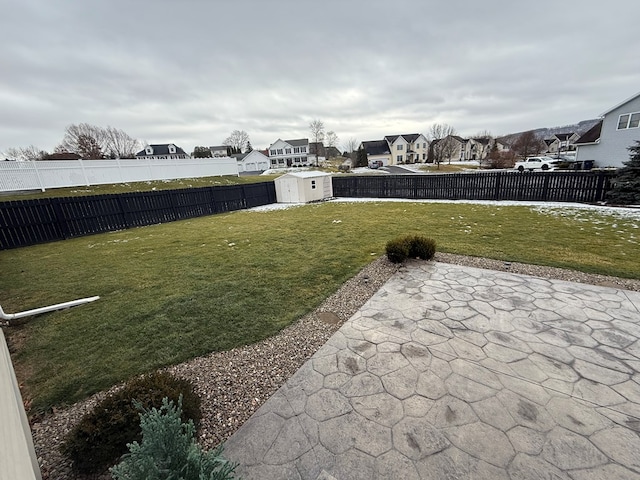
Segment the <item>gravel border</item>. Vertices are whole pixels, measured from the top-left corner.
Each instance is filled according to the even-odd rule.
[[[229,437],[328,340],[330,336],[366,302],[391,276],[403,267],[390,263],[384,256],[365,267],[312,312],[274,336],[258,343],[222,352],[214,353],[171,367],[167,370],[194,383],[202,401],[203,418],[198,440],[205,449],[210,449]],[[56,410],[33,423],[32,433],[43,479],[110,479],[109,473],[99,476],[74,476],[69,462],[59,453],[58,448],[66,433],[107,394],[118,389],[120,385],[61,410]],[[629,290],[640,291],[640,280],[603,276],[562,269],[441,253],[436,253],[434,260],[440,262],[603,286]]]

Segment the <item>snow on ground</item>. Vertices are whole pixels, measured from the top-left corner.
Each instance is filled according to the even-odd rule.
[[[632,220],[640,222],[640,208],[612,207],[608,206],[574,203],[522,201],[459,200],[445,200],[386,198],[335,198],[328,201],[339,203],[370,203],[393,202],[416,203],[437,203],[470,204],[505,207],[506,206],[520,206],[531,207],[533,211],[543,214],[574,216],[582,212],[590,212],[619,218]],[[261,212],[287,209],[307,205],[303,203],[277,203],[268,205],[256,207],[246,210],[248,211]]]

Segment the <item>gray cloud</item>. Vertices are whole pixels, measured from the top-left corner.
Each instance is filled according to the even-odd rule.
[[[33,144],[50,151],[61,139],[67,124],[85,122],[124,129],[132,136],[151,142],[174,142],[191,152],[194,146],[219,144],[234,128],[248,131],[253,145],[262,149],[278,138],[308,137],[308,122],[317,117],[342,138],[374,139],[386,134],[427,131],[432,122],[448,122],[465,136],[485,129],[500,134],[543,126],[561,125],[591,118],[637,92],[640,79],[635,33],[640,4],[631,0],[613,0],[597,10],[577,0],[520,3],[497,0],[478,2],[437,2],[430,0],[365,1],[253,0],[114,0],[107,2],[27,0],[0,0],[5,14],[0,56],[4,60],[0,83],[0,149]]]

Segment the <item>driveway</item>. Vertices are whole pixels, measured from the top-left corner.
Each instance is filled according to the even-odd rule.
[[[241,464],[238,472],[244,479],[439,479],[508,480],[532,479],[605,480],[640,480],[640,293],[432,262],[415,262],[398,272],[279,390],[226,442],[226,457]]]

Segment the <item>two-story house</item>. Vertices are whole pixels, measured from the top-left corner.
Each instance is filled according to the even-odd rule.
[[[183,148],[178,147],[174,144],[154,144],[150,145],[146,145],[142,151],[136,153],[136,159],[187,159],[191,157],[184,152]]]
[[[640,92],[630,98],[604,112],[600,116],[602,120],[579,138],[575,143],[577,148],[576,157],[576,162],[592,162],[597,167],[622,167],[624,162],[629,161],[629,154],[628,147],[635,145],[635,141],[640,141]]]
[[[369,163],[377,160],[382,161],[383,165],[394,165],[398,164],[426,162],[428,156],[429,144],[425,136],[421,134],[403,134],[399,135],[391,135],[385,136],[383,140],[363,141],[360,146],[366,151]]]
[[[423,134],[414,134],[390,135],[383,137],[388,144],[392,155],[392,164],[413,163],[426,162],[428,151],[428,143]]]
[[[295,166],[307,166],[315,162],[315,156],[312,158],[309,157],[309,141],[305,137],[304,139],[284,140],[279,139],[269,146],[268,150],[270,162],[270,168],[283,168]]]

